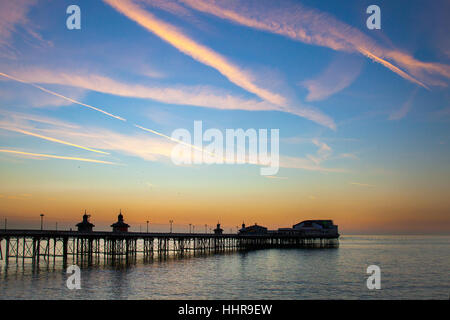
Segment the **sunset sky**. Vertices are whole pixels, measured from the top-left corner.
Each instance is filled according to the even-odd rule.
[[[46,227],[54,228],[56,221],[62,229],[73,228],[86,208],[97,230],[108,229],[121,209],[134,232],[149,219],[152,230],[167,230],[169,218],[174,220],[175,230],[186,231],[190,222],[200,231],[220,221],[227,231],[242,223],[263,225],[271,228],[286,227],[306,219],[333,219],[343,233],[450,233],[450,42],[449,1],[379,1],[161,0],[110,0],[58,1],[0,0],[0,228],[7,218],[9,228],[38,228],[40,212],[45,214]],[[280,170],[276,176],[261,176],[258,165],[175,165],[170,158],[174,142],[167,138],[177,127],[192,131],[195,120],[202,120],[204,129],[280,129]],[[81,7],[81,30],[68,30],[66,9],[71,3]],[[376,3],[381,9],[381,30],[368,30],[366,7]]]

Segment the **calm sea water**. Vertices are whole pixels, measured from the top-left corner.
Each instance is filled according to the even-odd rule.
[[[449,299],[450,287],[450,236],[342,236],[339,249],[274,249],[190,257],[179,259],[155,260],[145,263],[141,261],[127,266],[100,265],[82,268],[81,275],[82,290],[69,290],[66,286],[67,275],[59,263],[47,265],[42,261],[38,269],[29,264],[10,262],[8,266],[0,261],[0,299],[7,299]],[[373,264],[381,268],[381,290],[368,290],[366,286],[366,267]]]

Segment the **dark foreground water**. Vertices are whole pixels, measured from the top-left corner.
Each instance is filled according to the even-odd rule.
[[[129,266],[98,265],[81,269],[81,290],[69,290],[66,286],[67,276],[60,263],[48,265],[41,261],[39,268],[13,260],[6,266],[4,262],[0,261],[0,299],[7,299],[360,299],[449,299],[450,287],[450,236],[343,236],[338,249],[275,249],[191,257],[180,259],[172,258],[165,260],[156,259],[150,262],[139,261]],[[381,269],[381,290],[368,290],[366,284],[366,268],[370,265],[378,265]]]

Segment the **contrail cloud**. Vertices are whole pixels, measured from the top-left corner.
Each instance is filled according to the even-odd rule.
[[[416,79],[412,77],[402,70],[385,60],[378,57],[366,50],[362,48],[358,48],[358,51],[361,52],[361,53],[374,61],[379,63],[383,65],[392,71],[398,74],[402,77],[423,87],[429,90],[429,87],[424,84]]]
[[[251,76],[229,61],[223,56],[209,48],[198,43],[184,34],[173,26],[157,18],[132,1],[120,0],[103,0],[108,4],[121,13],[156,35],[176,48],[196,60],[215,69],[235,84],[269,102],[279,105],[285,104],[285,98],[277,94],[256,85],[252,80]]]
[[[298,107],[294,108],[288,106],[289,103],[285,97],[277,93],[261,87],[255,81],[254,76],[231,62],[225,57],[208,47],[199,43],[193,39],[189,37],[172,25],[157,18],[151,13],[147,11],[134,1],[126,0],[102,0],[119,12],[168,43],[183,53],[191,57],[201,63],[217,70],[231,82],[245,90],[276,106],[278,111],[291,112],[295,109],[295,114],[328,127],[335,130],[335,125],[332,119],[325,115],[317,111],[311,112],[310,108]]]
[[[353,52],[358,52],[389,69],[405,79],[428,89],[424,82],[434,85],[446,85],[426,75],[450,78],[450,66],[441,63],[423,62],[416,59],[412,56],[398,49],[387,48],[378,44],[359,30],[339,20],[330,14],[304,6],[298,2],[288,1],[249,0],[245,1],[221,0],[179,0],[185,5],[196,10],[213,15],[240,25],[284,36],[294,40],[309,44],[327,47],[336,51]],[[409,71],[415,78],[386,60],[389,59]],[[159,4],[160,9],[166,9]]]
[[[22,83],[27,84],[36,88],[42,91],[63,99],[68,101],[91,109],[102,113],[122,121],[126,121],[127,120],[119,116],[114,115],[94,106],[86,104],[65,96],[35,84],[34,83],[23,80],[10,75],[0,72],[0,76],[2,76],[11,80]]]
[[[215,156],[215,154],[204,150],[203,149],[191,144],[189,144],[185,142],[171,137],[153,130],[135,124],[134,126],[142,130],[152,133],[170,140],[174,142],[179,143],[194,149],[198,150],[198,151],[207,153],[213,156]]]
[[[106,161],[92,159],[73,157],[63,156],[53,155],[34,153],[25,152],[21,151],[4,149],[0,149],[0,152],[13,154],[29,156],[36,157],[49,158],[56,159],[69,160],[87,162],[105,164],[113,165],[117,165],[117,163]]]
[[[30,85],[43,91],[56,96],[67,100],[72,102],[95,110],[122,121],[126,121],[124,118],[114,115],[93,106],[89,105],[83,103],[64,96],[35,84],[18,78],[1,72],[0,71],[0,75],[9,79],[22,83]],[[7,130],[19,132],[28,135],[63,144],[68,145],[90,151],[105,154],[109,154],[109,153],[85,147],[78,145],[54,138],[49,137],[41,135],[24,130],[10,127],[0,126],[0,128]],[[142,130],[155,134],[159,136],[167,139],[171,141],[183,144],[202,152],[211,153],[204,150],[193,145],[188,144],[184,142],[173,138],[157,131],[150,129],[134,124],[134,126]]]
[[[70,146],[89,151],[102,154],[109,155],[110,153],[90,148],[82,146],[68,142],[54,138],[42,135],[25,130],[24,130],[17,128],[9,128],[5,126],[0,126],[0,128],[6,130],[21,133],[27,135],[32,136],[46,140],[62,144]]]

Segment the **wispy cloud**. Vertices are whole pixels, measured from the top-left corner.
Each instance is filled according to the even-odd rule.
[[[82,146],[68,142],[58,139],[42,135],[25,130],[18,128],[11,127],[10,125],[2,125],[2,123],[0,123],[0,129],[2,129],[20,133],[49,141],[53,142],[70,146],[81,149],[97,153],[109,155],[109,153],[87,147]]]
[[[322,141],[328,138],[290,137],[282,139],[283,142],[290,144],[313,144],[318,148],[315,154],[308,154],[303,158],[299,157],[291,158],[282,156],[280,162],[286,167],[302,169],[313,171],[326,172],[347,172],[347,170],[342,168],[327,168],[322,165],[327,161],[344,158],[349,159],[359,159],[357,156],[351,153],[342,153],[337,155],[333,155],[333,149],[326,143]],[[342,139],[345,141],[353,141],[353,139]]]
[[[0,72],[0,76],[2,76],[11,80],[27,84],[47,93],[65,100],[70,102],[74,104],[80,105],[94,110],[100,112],[113,118],[115,118],[122,121],[126,121],[124,118],[114,115],[94,106],[83,103],[71,98],[65,96],[40,86],[28,81]]]
[[[123,134],[102,128],[88,127],[81,128],[73,124],[46,117],[42,117],[18,113],[9,113],[9,117],[14,120],[13,125],[19,126],[29,131],[39,132],[41,136],[51,136],[62,141],[71,141],[71,143],[82,146],[87,145],[92,149],[106,150],[110,152],[115,156],[119,154],[123,155],[136,157],[146,161],[159,162],[165,162],[169,163],[171,160],[173,147],[179,142],[167,136],[141,126],[136,126],[139,130],[148,131],[156,135],[154,137],[144,134]],[[346,170],[338,168],[329,168],[322,166],[322,163],[328,159],[328,155],[331,150],[329,146],[315,139],[315,144],[319,147],[314,159],[280,155],[280,167],[321,172],[346,172]],[[204,151],[197,148],[193,148],[194,153]],[[252,163],[248,161],[249,164],[258,165],[267,165],[260,163]],[[27,156],[32,157],[33,153],[28,153]]]
[[[291,137],[281,138],[280,141],[285,143],[292,144],[296,144],[311,143],[313,139],[311,138],[296,136]]]
[[[190,16],[190,10],[189,10],[183,6],[176,2],[171,2],[164,0],[141,0],[139,1],[144,2],[147,4],[158,8],[173,13],[171,14],[176,14],[182,16]]]
[[[256,1],[239,1],[228,0],[224,1],[218,0],[179,0],[187,5],[197,10],[214,15],[245,26],[285,36],[294,40],[310,44],[327,47],[338,51],[357,52],[386,67],[400,76],[423,87],[430,85],[445,85],[447,84],[434,76],[450,78],[450,66],[444,64],[420,61],[408,54],[397,49],[383,47],[357,29],[340,21],[330,14],[313,9],[291,1],[277,2],[260,0]],[[410,72],[412,76],[399,68],[404,68]],[[395,66],[393,62],[400,66]]]
[[[5,110],[0,110],[0,115],[6,118],[5,120],[11,125],[15,125],[19,126],[23,128],[34,128],[25,124],[30,123],[39,123],[51,126],[66,128],[73,129],[78,129],[81,127],[75,124],[60,120],[49,117],[28,113],[7,111]]]
[[[188,86],[156,87],[134,84],[130,84],[122,82],[97,74],[77,72],[79,73],[54,71],[41,68],[29,68],[25,70],[13,70],[15,79],[21,78],[24,83],[28,82],[54,84],[76,87],[98,92],[126,97],[150,99],[169,104],[187,105],[213,108],[220,109],[258,111],[280,110],[278,107],[264,101],[260,101],[253,99],[246,99],[229,94],[217,89],[206,86]]]
[[[221,90],[205,86],[152,87],[141,85],[124,83],[101,75],[82,73],[71,73],[55,71],[39,68],[31,68],[24,70],[14,70],[12,76],[5,73],[0,74],[9,79],[29,84],[32,83],[41,83],[65,85],[103,93],[126,97],[150,99],[170,104],[187,105],[229,110],[264,111],[275,111],[286,112],[309,119],[323,125],[334,129],[335,125],[333,120],[319,111],[313,108],[282,108],[269,102],[252,99],[247,99],[237,96],[232,95]],[[50,91],[39,86],[32,84],[40,90]],[[101,112],[107,112],[96,107],[90,106]],[[114,117],[118,117],[121,120],[126,120],[121,117],[110,114]],[[85,106],[86,104],[74,102]],[[71,102],[75,100],[69,98]]]
[[[340,173],[347,172],[347,169],[337,168],[330,168],[323,166],[323,163],[330,159],[333,151],[331,147],[325,143],[317,139],[312,139],[311,142],[318,147],[316,154],[307,154],[305,158],[299,157],[280,156],[280,167],[288,168],[301,169],[311,171],[316,171],[325,173],[328,172]]]
[[[33,196],[30,194],[24,194],[10,195],[6,195],[0,194],[0,198],[5,198],[11,200],[26,200],[31,198]]]
[[[23,83],[28,84],[50,94],[58,96],[77,104],[88,107],[95,110],[103,113],[114,118],[124,121],[126,121],[124,118],[117,116],[111,114],[107,112],[96,107],[79,102],[61,95],[30,82],[4,73],[0,73],[0,75],[8,79]],[[151,129],[140,126],[141,125],[134,124],[134,126],[140,129],[157,135],[165,138],[174,142],[181,143],[186,145],[201,152],[206,152],[193,145],[182,142],[164,134]],[[20,130],[16,128],[15,131],[30,135],[33,135],[40,138],[52,141],[83,148],[90,151],[94,151],[95,150],[76,145],[56,139],[32,133],[24,130]],[[11,130],[11,126],[6,126],[2,128]],[[56,78],[57,78],[62,75],[57,75]],[[97,91],[98,89],[98,81],[97,84]],[[108,79],[105,80],[108,82]],[[111,87],[108,88],[111,90]]]
[[[40,136],[51,136],[60,141],[71,141],[71,143],[81,146],[88,146],[92,150],[101,149],[128,155],[137,156],[145,160],[157,161],[163,158],[169,158],[174,143],[151,137],[145,134],[137,135],[126,135],[102,128],[90,127],[83,127],[56,119],[48,117],[44,117],[22,113],[6,112],[0,112],[3,116],[5,120],[0,123],[0,125],[12,127],[19,127],[33,133],[38,132]]]
[[[357,78],[360,73],[362,64],[360,59],[354,57],[340,56],[340,57],[332,61],[330,65],[319,75],[315,79],[307,80],[301,83],[301,84],[309,90],[306,100],[309,101],[323,100],[336,93],[339,92],[347,87]]]
[[[288,179],[288,177],[278,176],[270,176],[264,175],[266,176],[262,176],[262,177],[270,179],[288,180],[286,179]]]
[[[27,87],[25,86],[18,86],[11,82],[6,84],[5,78],[0,76],[0,95],[2,98],[2,103],[6,106],[31,109],[29,108],[43,108],[60,107],[72,105],[73,103],[59,97],[47,93],[41,90],[38,90],[32,86]],[[86,91],[85,89],[70,87],[60,86],[57,90],[59,94],[70,97],[75,100],[80,101],[84,98]]]
[[[167,76],[162,72],[151,68],[146,65],[143,65],[143,67],[142,65],[138,71],[137,69],[138,73],[150,78],[154,78],[159,79],[164,78]]]
[[[172,25],[165,22],[157,18],[151,13],[145,10],[138,4],[130,0],[103,0],[107,3],[120,12],[146,29],[170,44],[185,54],[200,62],[217,70],[231,82],[251,93],[272,104],[279,110],[289,112],[316,122],[331,128],[335,130],[335,124],[329,117],[311,107],[297,106],[290,106],[286,98],[279,94],[262,87],[257,84],[253,75],[238,66],[222,55],[192,39]]]
[[[342,153],[338,155],[338,158],[344,158],[348,159],[359,160],[359,157],[356,155],[352,153]]]
[[[152,133],[164,138],[170,140],[179,144],[182,144],[198,151],[207,153],[211,155],[215,156],[214,154],[203,149],[194,145],[186,143],[186,142],[176,139],[156,131],[151,129],[140,126],[135,124],[135,128],[136,127],[144,131]]]
[[[358,51],[360,52],[375,62],[377,62],[383,65],[392,71],[396,73],[402,77],[427,89],[430,89],[425,84],[418,80],[414,78],[402,70],[391,63],[379,57],[367,50],[359,46]]]
[[[304,118],[315,122],[331,129],[336,130],[336,125],[333,119],[315,108],[311,107],[304,106],[300,107],[294,107],[288,106],[290,107],[284,107],[282,111],[290,113]]]
[[[42,123],[39,118],[35,118],[40,124],[36,125],[25,117],[18,116],[17,123],[31,131],[38,132],[42,135],[57,137],[58,140],[71,141],[75,144],[80,145],[88,145],[92,149],[99,149],[122,154],[127,155],[135,156],[145,160],[154,161],[158,161],[170,158],[172,149],[175,144],[167,139],[152,137],[146,134],[124,134],[98,127],[83,127],[71,126],[64,122],[60,124],[58,120],[46,118]]]
[[[322,142],[317,139],[313,139],[312,142],[315,145],[319,148],[316,155],[312,155],[308,154],[307,157],[313,162],[317,165],[324,161],[328,159],[332,152],[332,151],[331,147],[326,144],[327,143]]]
[[[173,26],[157,18],[137,4],[130,0],[103,0],[117,10],[149,31],[153,33],[182,52],[190,56],[196,60],[215,69],[230,80],[230,81],[265,100],[277,105],[282,105],[286,103],[285,99],[280,95],[260,87],[254,83],[251,75],[245,72],[226,58],[209,48],[197,42],[184,34],[179,30]]]
[[[0,152],[29,157],[36,157],[47,158],[56,159],[69,160],[87,162],[97,163],[104,164],[116,165],[118,163],[115,163],[107,161],[92,159],[83,158],[66,156],[52,155],[36,153],[32,153],[23,151],[4,149],[0,149]]]
[[[364,183],[354,182],[349,182],[349,184],[362,187],[375,187],[375,185],[368,184]]]
[[[40,44],[42,43],[51,44],[50,42],[44,41],[41,35],[35,30],[36,26],[31,23],[27,15],[31,7],[38,2],[35,0],[16,0],[12,1],[0,1],[0,57],[3,57],[11,59],[17,59],[18,52],[11,43],[13,36],[18,30],[25,31],[25,34],[36,40]]]
[[[414,90],[410,95],[406,101],[405,101],[400,109],[396,110],[389,115],[388,120],[399,120],[403,118],[408,114],[412,107],[417,90]]]

